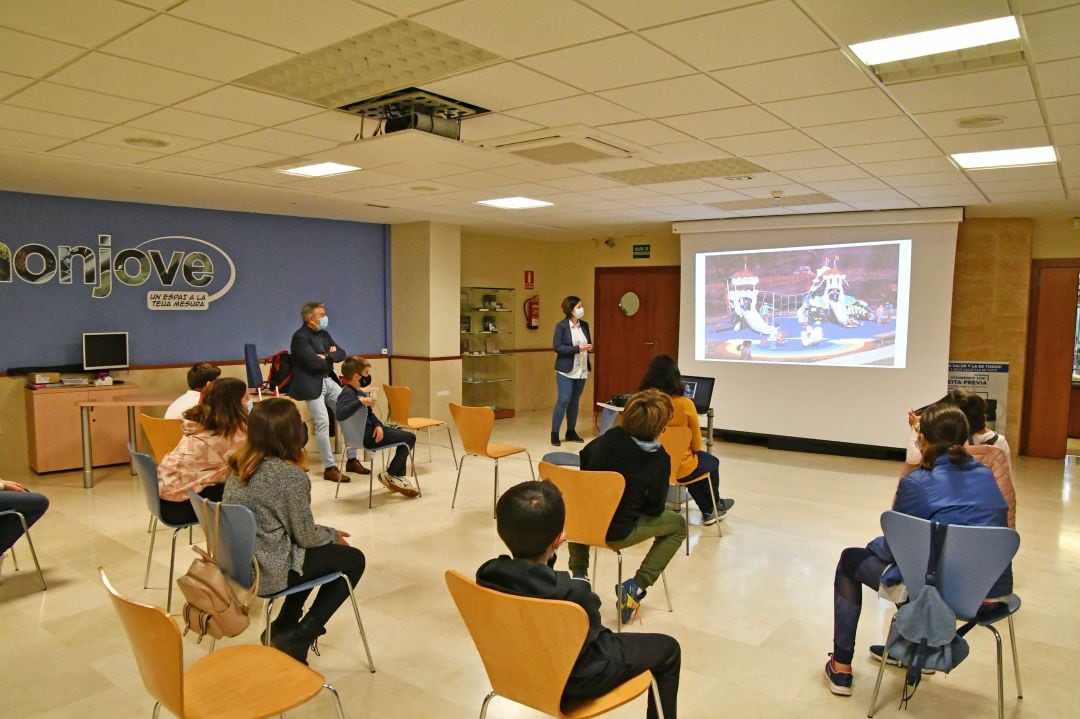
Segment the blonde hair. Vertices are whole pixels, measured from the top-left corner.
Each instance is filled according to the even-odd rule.
[[[638,439],[648,441],[655,440],[668,425],[674,413],[673,403],[670,396],[658,389],[649,389],[638,392],[630,398],[619,418],[618,423],[627,433]]]

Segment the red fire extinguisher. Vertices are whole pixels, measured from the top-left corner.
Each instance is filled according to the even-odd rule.
[[[527,329],[534,330],[539,329],[540,317],[540,299],[538,295],[534,295],[526,300],[523,305],[523,311]]]

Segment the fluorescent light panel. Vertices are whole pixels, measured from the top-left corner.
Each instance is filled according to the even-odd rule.
[[[504,209],[528,209],[552,206],[554,203],[522,197],[512,197],[478,201],[477,204]]]
[[[315,164],[279,170],[279,172],[306,177],[323,177],[348,173],[360,170],[363,168],[332,162],[324,162]]]
[[[1054,149],[1051,145],[1043,147],[1019,148],[1015,149],[952,154],[951,158],[963,169],[979,169],[1002,168],[1056,163],[1057,157]]]
[[[869,67],[895,61],[992,44],[1018,38],[1019,30],[1014,16],[1006,16],[1001,18],[877,40],[851,45],[850,49]]]

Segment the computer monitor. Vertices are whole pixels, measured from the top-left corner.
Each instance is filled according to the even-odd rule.
[[[685,396],[691,399],[694,403],[698,414],[706,414],[711,406],[711,402],[715,380],[713,377],[681,375],[685,388]]]
[[[128,332],[107,332],[105,333],[82,333],[83,367],[85,371],[129,368],[128,337]]]

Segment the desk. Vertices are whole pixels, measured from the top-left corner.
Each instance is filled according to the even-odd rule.
[[[136,408],[149,407],[166,407],[176,399],[176,395],[146,394],[135,393],[130,395],[80,401],[76,403],[81,412],[81,443],[83,467],[83,486],[88,489],[93,487],[93,479],[90,410],[94,407],[126,407],[128,418],[128,434],[130,445],[137,447],[137,433]],[[134,465],[131,471],[135,474]]]
[[[596,406],[602,409],[599,431],[601,435],[615,425],[614,424],[619,413],[623,412],[623,407],[618,406],[602,402],[597,402]],[[708,451],[711,451],[713,444],[714,414],[714,410],[710,407],[706,415],[707,420],[705,442]]]

